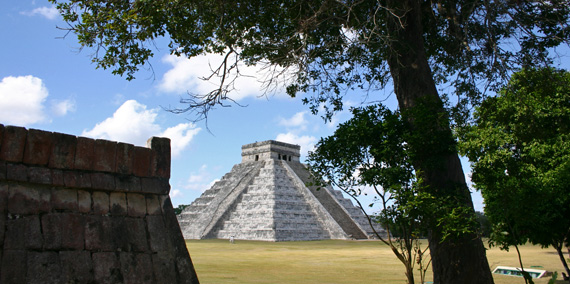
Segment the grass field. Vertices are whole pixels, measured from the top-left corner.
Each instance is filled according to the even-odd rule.
[[[187,240],[187,245],[201,284],[245,283],[322,283],[405,283],[403,266],[394,256],[388,247],[377,241],[342,241],[336,240],[301,242],[276,242],[237,241],[232,245],[226,240]],[[540,266],[549,271],[563,271],[559,258],[553,249],[542,249],[536,246],[527,245],[521,248],[525,267]],[[491,268],[501,265],[510,266],[519,266],[515,250],[508,252],[493,248],[486,252]],[[494,274],[495,284],[524,283],[522,278]],[[548,279],[536,279],[537,284],[547,283]],[[432,280],[429,272],[428,281]],[[418,284],[420,277],[416,277]]]

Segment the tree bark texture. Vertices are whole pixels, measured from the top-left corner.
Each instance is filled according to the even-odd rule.
[[[444,108],[435,84],[425,51],[422,33],[421,14],[421,3],[417,0],[388,0],[387,5],[388,21],[387,26],[389,37],[391,52],[388,62],[393,80],[395,92],[402,112],[413,108],[423,101],[429,101],[429,112],[437,114],[433,117],[446,117]],[[458,155],[453,146],[454,141],[443,136],[452,137],[449,122],[442,123],[435,121],[427,123],[438,129],[433,133],[441,137],[427,136],[423,128],[427,122],[413,118],[409,119],[413,133],[419,133],[420,137],[426,141],[436,139],[442,139],[448,145],[447,150],[441,151],[432,151],[413,141],[409,141],[411,148],[421,154],[413,163],[431,194],[440,195],[451,195],[474,212],[472,202]],[[443,237],[441,227],[432,227],[428,235],[435,284],[457,283],[494,283],[483,244],[479,236],[475,233],[466,234],[442,241]]]
[[[569,268],[563,253],[562,249],[564,245],[563,243],[557,244],[559,243],[554,242],[553,246],[554,246],[563,265],[565,269],[569,276],[570,276],[570,268]],[[570,247],[567,247],[568,251],[569,255],[570,253]],[[570,283],[570,278],[569,281]]]

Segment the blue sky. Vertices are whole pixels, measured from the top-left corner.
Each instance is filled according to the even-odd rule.
[[[212,56],[190,60],[168,56],[168,49],[165,43],[151,61],[153,71],[143,69],[132,82],[118,76],[112,75],[110,70],[96,69],[90,60],[94,50],[85,49],[80,51],[74,34],[67,34],[55,27],[67,26],[48,1],[7,1],[0,13],[0,35],[3,39],[0,48],[0,123],[123,142],[143,146],[151,136],[166,136],[172,139],[172,159],[171,196],[174,204],[189,204],[215,181],[231,170],[232,166],[241,161],[241,145],[272,139],[301,145],[303,156],[323,136],[333,134],[335,123],[326,125],[320,117],[311,115],[308,108],[302,104],[300,98],[289,98],[281,90],[264,97],[260,82],[250,77],[236,83],[236,92],[231,95],[242,107],[236,105],[215,109],[209,114],[208,121],[192,122],[193,117],[184,114],[178,115],[165,111],[164,108],[181,107],[179,100],[187,97],[187,91],[196,92],[208,90],[214,84],[197,79],[207,75],[210,68],[219,58]],[[259,71],[254,68],[243,68],[242,72],[254,76]],[[336,122],[349,118],[345,112],[334,118]]]
[[[230,96],[245,107],[234,106],[214,109],[210,114],[207,121],[191,122],[192,117],[184,114],[179,115],[168,112],[163,108],[182,107],[178,99],[187,97],[187,92],[208,91],[214,83],[197,79],[209,74],[210,66],[220,59],[215,56],[206,56],[189,60],[168,55],[168,47],[158,41],[159,48],[151,62],[152,70],[141,70],[131,82],[111,74],[110,70],[96,69],[90,60],[94,50],[85,49],[80,51],[75,36],[64,31],[55,28],[67,26],[48,1],[6,1],[0,13],[0,101],[0,123],[123,142],[143,146],[151,136],[170,137],[172,142],[172,160],[171,195],[174,205],[190,203],[241,160],[241,145],[270,139],[302,145],[302,160],[320,137],[331,135],[336,124],[350,118],[345,111],[335,116],[333,123],[325,124],[321,118],[310,114],[308,107],[303,105],[300,98],[288,98],[280,88],[268,96],[263,96],[261,83],[252,77],[261,77],[259,68],[242,68],[242,72],[252,76],[236,83],[236,91]],[[358,93],[347,96],[347,105],[354,105],[363,100],[364,95]],[[388,91],[374,95],[394,106],[394,95]],[[480,194],[474,194],[474,202],[477,210],[483,210]]]

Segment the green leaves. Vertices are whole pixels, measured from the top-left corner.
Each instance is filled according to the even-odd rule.
[[[49,0],[56,4],[69,27],[64,28],[76,34],[82,47],[93,49],[93,61],[98,68],[111,69],[113,73],[131,80],[154,54],[156,39],[166,37],[171,54],[190,57],[206,53],[223,53],[229,50],[238,51],[238,59],[249,65],[267,63],[274,67],[289,68],[288,78],[283,78],[289,95],[294,96],[300,91],[313,94],[304,101],[315,113],[325,104],[324,117],[330,119],[333,113],[343,109],[342,98],[355,88],[368,92],[384,88],[391,78],[386,60],[397,50],[398,41],[390,35],[388,22],[399,16],[398,9],[377,1],[270,1],[136,0],[73,0],[67,1]],[[524,66],[549,64],[548,49],[569,42],[570,34],[568,0],[534,2],[484,1],[425,1],[421,3],[422,23],[419,27],[425,42],[423,47],[428,59],[435,84],[451,86],[457,98],[453,116],[457,123],[463,124],[469,114],[470,106],[479,104],[486,88],[497,89],[514,69]],[[512,42],[519,42],[521,49],[515,50]]]
[[[487,99],[475,113],[476,120],[474,125],[459,130],[461,152],[467,156],[472,163],[474,184],[476,188],[480,189],[485,200],[485,211],[493,225],[491,242],[505,248],[511,245],[524,244],[527,240],[546,246],[568,241],[570,237],[570,184],[568,180],[570,173],[570,127],[570,72],[546,68],[544,69],[525,69],[515,74],[508,85],[496,97]]]
[[[356,108],[352,110],[354,117],[338,127],[333,136],[321,139],[317,146],[317,150],[309,155],[308,159],[314,171],[318,171],[329,180],[337,180],[342,183],[362,185],[366,186],[377,185],[387,189],[392,188],[409,187],[413,178],[413,174],[404,140],[406,128],[405,123],[400,119],[398,114],[392,112],[383,106],[379,105],[362,108]],[[353,178],[356,171],[358,173],[357,177]]]

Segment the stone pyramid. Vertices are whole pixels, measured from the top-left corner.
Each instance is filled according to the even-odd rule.
[[[330,187],[318,189],[305,186],[311,176],[305,166],[299,162],[300,146],[270,140],[242,146],[242,162],[234,166],[231,171],[198,198],[179,215],[178,220],[185,239],[228,239],[232,236],[236,239],[270,241],[293,241],[335,239],[366,239],[373,235],[365,215],[338,191]]]

